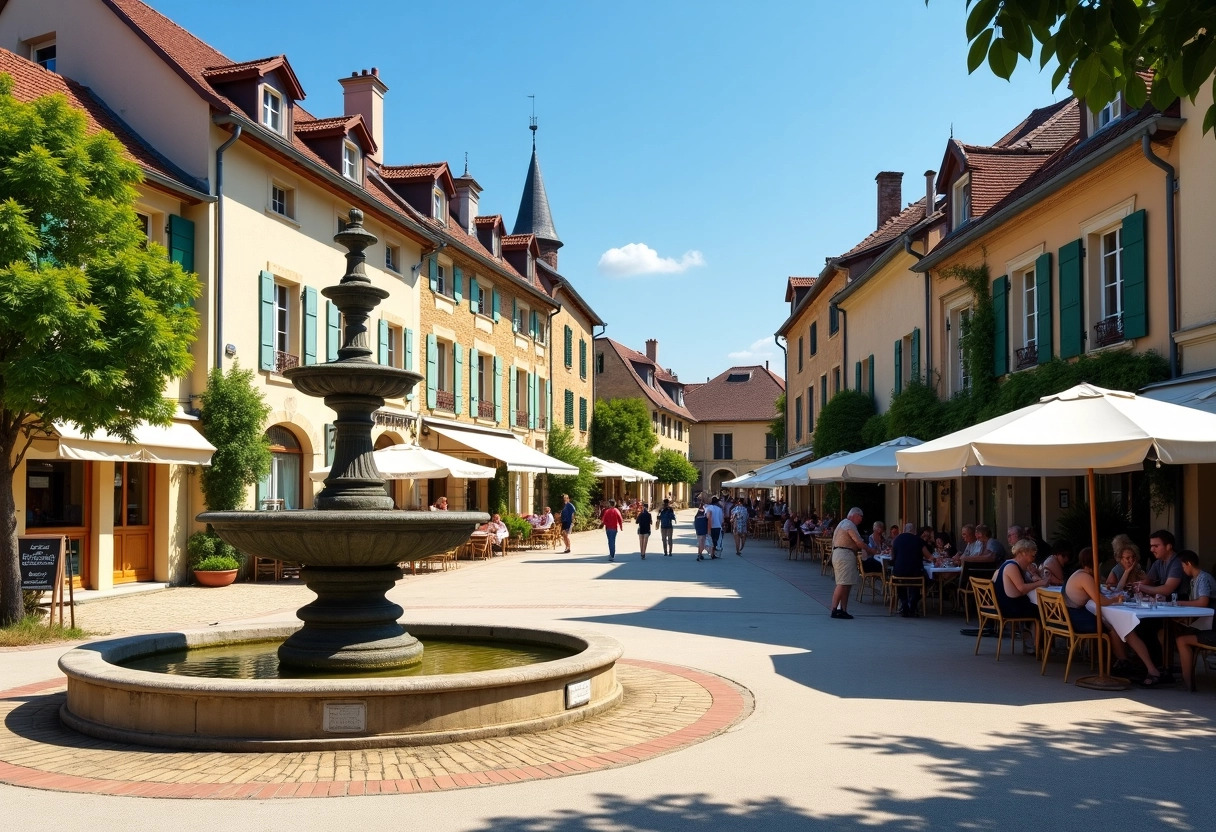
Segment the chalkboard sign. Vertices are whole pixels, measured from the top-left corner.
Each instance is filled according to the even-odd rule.
[[[61,578],[62,560],[64,552],[64,538],[60,535],[47,535],[43,536],[19,536],[19,557],[21,590],[45,591],[56,589]]]

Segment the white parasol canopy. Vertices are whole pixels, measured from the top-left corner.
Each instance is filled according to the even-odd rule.
[[[646,472],[617,463],[592,456],[590,458],[596,466],[595,476],[601,478],[619,478],[626,482],[649,481],[656,481],[657,477]]]
[[[847,455],[851,452],[839,451],[827,456],[799,466],[790,470],[787,474],[777,477],[774,481],[777,485],[788,486],[808,485],[813,472],[819,468],[827,465]]]
[[[906,479],[908,475],[898,470],[896,463],[896,454],[899,449],[921,445],[922,441],[913,437],[903,436],[870,448],[840,457],[825,465],[817,466],[811,470],[809,477],[810,483],[845,482],[885,482]]]
[[[477,464],[412,444],[398,444],[375,450],[373,454],[377,467],[385,479],[426,479],[451,477],[467,479],[492,479],[495,475],[495,469]],[[322,481],[330,474],[329,466],[310,472],[310,478],[316,481]]]

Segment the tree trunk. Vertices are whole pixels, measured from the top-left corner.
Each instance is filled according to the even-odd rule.
[[[3,462],[4,475],[0,477],[0,627],[15,623],[23,617],[24,610],[20,585],[20,574],[18,554],[17,523],[14,489],[15,470],[10,467],[15,448],[15,436],[0,435],[0,458]]]

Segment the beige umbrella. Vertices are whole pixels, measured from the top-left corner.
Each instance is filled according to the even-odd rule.
[[[1123,392],[1082,384],[1016,411],[929,442],[896,452],[898,468],[908,474],[955,471],[959,474],[987,473],[986,468],[1013,470],[1032,476],[1049,472],[1087,475],[1095,588],[1099,579],[1098,547],[1094,474],[1140,469],[1145,459],[1172,464],[1216,463],[1216,415]],[[1122,689],[1127,682],[1111,678],[1106,667],[1100,665],[1100,676],[1079,678],[1078,683],[1090,687]],[[1101,632],[1101,605],[1096,613]]]
[[[403,479],[423,479],[453,477],[467,479],[492,479],[496,469],[474,463],[412,444],[397,444],[374,451],[373,455],[377,468],[386,480]],[[322,482],[329,474],[329,466],[310,472],[310,478]]]

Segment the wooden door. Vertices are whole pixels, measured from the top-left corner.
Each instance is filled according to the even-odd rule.
[[[114,583],[152,580],[154,575],[153,508],[155,465],[147,463],[116,463],[114,485]]]

